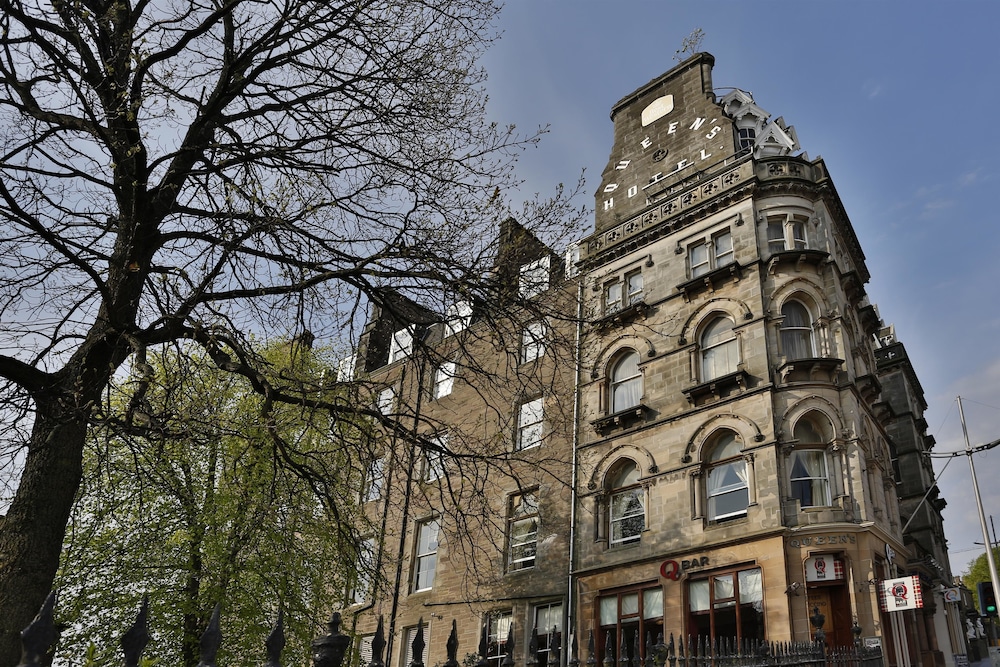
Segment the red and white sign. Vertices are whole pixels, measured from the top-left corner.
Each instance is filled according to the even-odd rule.
[[[834,557],[832,554],[812,556],[806,560],[806,582],[816,582],[844,580],[844,572],[843,561]]]
[[[923,604],[921,587],[918,576],[915,575],[894,579],[880,581],[879,596],[881,609],[888,612],[922,608]]]

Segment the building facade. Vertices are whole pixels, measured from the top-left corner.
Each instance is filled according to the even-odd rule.
[[[407,664],[408,639],[420,617],[431,624],[426,665],[444,661],[443,640],[454,621],[465,653],[476,653],[481,633],[487,635],[487,658],[499,664],[511,622],[520,646],[535,626],[546,648],[575,636],[585,661],[587,637],[593,632],[597,661],[645,658],[646,638],[670,633],[724,640],[810,641],[817,609],[829,643],[880,642],[889,665],[945,665],[964,650],[956,609],[933,591],[951,582],[938,499],[920,500],[933,483],[922,391],[899,343],[877,336],[884,326],[864,290],[869,274],[862,249],[824,163],[801,152],[794,128],[771,116],[741,89],[717,97],[712,86],[713,56],[695,55],[613,106],[614,142],[595,197],[595,229],[569,253],[566,264],[512,221],[504,223],[496,270],[540,307],[512,309],[507,327],[478,327],[473,308],[457,304],[441,317],[408,303],[378,305],[359,347],[359,375],[369,381],[390,442],[400,422],[418,442],[387,466],[375,455],[369,479],[385,481],[364,506],[373,525],[384,525],[376,562],[387,588],[356,603],[356,631],[368,636],[379,612],[393,618],[389,664]],[[484,468],[471,454],[507,453]]]

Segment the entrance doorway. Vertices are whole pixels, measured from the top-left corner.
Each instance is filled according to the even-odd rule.
[[[853,641],[851,630],[853,622],[850,607],[850,603],[845,586],[839,585],[807,588],[808,617],[813,617],[816,607],[825,618],[823,629],[825,633],[827,646],[840,646],[851,645]],[[810,639],[815,640],[815,629],[810,621]]]

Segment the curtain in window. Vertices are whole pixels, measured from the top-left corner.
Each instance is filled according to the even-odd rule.
[[[710,519],[718,519],[744,513],[749,502],[745,461],[740,460],[718,465],[710,470],[708,478],[708,511]]]
[[[798,499],[801,507],[823,506],[829,504],[828,481],[827,477],[825,452],[816,450],[802,450],[791,453],[790,472],[792,497]]]
[[[639,361],[639,354],[633,351],[621,359],[615,366],[612,372],[611,395],[611,413],[627,409],[638,405],[641,399],[642,387],[642,378],[638,367]]]
[[[805,359],[814,356],[812,341],[812,333],[811,320],[808,312],[803,305],[795,301],[789,301],[782,306],[781,311],[783,318],[781,325],[781,338],[784,355],[788,359]]]
[[[702,337],[703,373],[702,381],[707,381],[736,371],[738,360],[738,349],[732,321],[727,318],[718,318],[706,330]]]
[[[746,603],[759,602],[763,600],[763,592],[761,574],[759,569],[743,570],[738,573],[739,581],[740,603]]]
[[[709,580],[705,580],[691,581],[688,588],[690,610],[694,612],[710,610],[710,591]]]

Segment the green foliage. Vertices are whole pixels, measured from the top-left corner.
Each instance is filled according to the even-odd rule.
[[[281,606],[285,611],[287,663],[308,656],[309,644],[334,609],[341,608],[356,558],[354,541],[344,528],[358,518],[350,462],[346,452],[352,429],[330,429],[328,416],[296,405],[270,405],[242,377],[217,370],[210,362],[178,346],[147,360],[148,366],[111,393],[105,410],[110,417],[93,434],[87,452],[85,478],[64,547],[59,579],[61,612],[68,627],[60,644],[67,656],[87,654],[87,665],[115,664],[121,658],[104,655],[131,623],[143,595],[150,594],[150,642],[144,657],[173,665],[196,664],[199,638],[217,601],[222,603],[223,644],[219,659],[231,664],[254,664],[264,657],[264,642]],[[275,381],[314,386],[319,394],[325,365],[320,355],[285,344],[263,352],[263,362]],[[317,480],[296,472],[295,464],[308,461],[310,471],[324,475],[320,494]],[[136,392],[136,381],[149,386]]]
[[[977,608],[980,608],[980,602],[977,590],[977,583],[985,581],[990,581],[990,574],[986,555],[984,552],[970,564],[967,570],[962,576],[962,580],[965,586],[971,590],[973,594]],[[994,561],[1000,564],[1000,548],[994,547]]]

